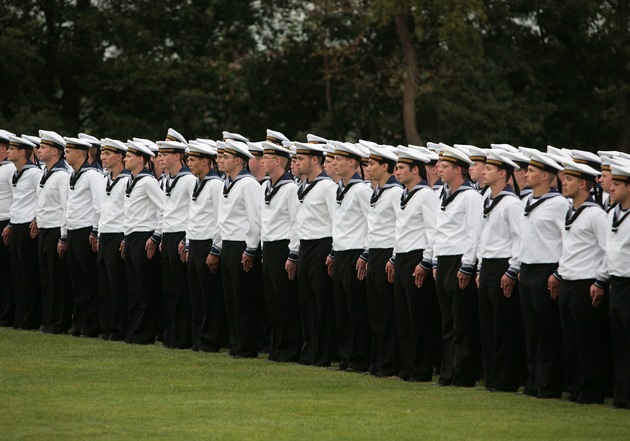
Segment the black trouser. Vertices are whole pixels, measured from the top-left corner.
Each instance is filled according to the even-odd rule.
[[[186,263],[182,261],[178,249],[179,244],[185,236],[185,232],[174,232],[172,233],[163,233],[162,240],[162,254],[161,258],[164,310],[165,323],[164,338],[164,345],[171,348],[187,349],[192,347],[191,305],[188,288],[187,267]]]
[[[298,277],[298,290],[303,328],[304,341],[300,360],[301,364],[321,366],[329,366],[336,352],[335,335],[335,317],[332,284],[332,279],[328,276],[325,262],[332,246],[332,237],[313,240],[301,240],[300,245],[297,271]]]
[[[387,376],[397,375],[399,370],[398,349],[398,338],[396,320],[396,311],[394,297],[394,284],[388,282],[385,267],[394,250],[390,249],[369,249],[369,261],[366,278],[366,289],[370,329],[373,335],[370,372],[377,373]]]
[[[101,233],[99,239],[99,249],[97,254],[99,289],[99,315],[101,330],[105,338],[118,341],[123,340],[126,334],[127,318],[128,292],[124,261],[119,250],[124,237],[124,233]]]
[[[616,406],[626,406],[630,409],[630,278],[611,276],[609,308],[609,319],[613,356],[615,382],[614,387],[613,404]]]
[[[243,241],[223,241],[221,253],[222,272],[225,302],[228,322],[230,329],[230,353],[235,356],[242,357],[258,357],[258,342],[259,316],[257,295],[259,295],[258,285],[262,282],[255,277],[256,273],[255,266],[260,265],[260,250],[257,251],[257,255],[253,262],[254,266],[248,272],[243,271],[242,256],[247,244]]]
[[[160,262],[158,258],[159,254],[154,255],[149,261],[145,248],[147,240],[151,237],[152,232],[135,232],[125,236],[125,266],[127,278],[128,295],[127,330],[125,342],[137,344],[154,344],[158,327],[159,307],[161,303],[159,299],[161,292],[161,281],[159,275]]]
[[[268,316],[272,331],[272,338],[269,359],[282,362],[293,362],[299,360],[303,339],[296,279],[289,280],[285,267],[289,251],[289,239],[263,243],[264,256],[262,268],[266,301]]]
[[[358,280],[356,266],[362,250],[346,250],[342,251],[336,251],[333,269],[333,285],[338,349],[340,357],[340,365],[362,372],[368,369],[370,362],[371,337],[367,307],[367,299],[365,287],[365,280]]]
[[[66,333],[71,325],[73,304],[72,291],[67,256],[60,258],[57,249],[61,233],[59,227],[54,228],[39,228],[39,266],[42,294],[44,332],[51,333]]]
[[[604,295],[604,301],[597,307],[593,307],[590,295],[590,289],[595,279],[573,281],[565,280],[561,282],[559,294],[559,304],[564,346],[568,389],[574,399],[580,402],[589,403],[594,402],[603,403],[606,393],[607,381],[611,372],[611,353],[608,326],[608,295]]]
[[[527,395],[546,397],[560,397],[564,389],[565,369],[564,369],[562,337],[560,322],[558,301],[552,299],[548,287],[548,279],[558,267],[557,262],[548,264],[522,264],[519,281],[520,296],[527,351],[527,365],[529,376],[524,391]]]
[[[37,246],[38,240],[30,237],[30,223],[12,224],[10,248],[12,283],[15,305],[15,319],[12,327],[27,330],[39,329],[42,319],[42,304],[37,252]]]
[[[443,385],[454,384],[452,385],[469,387],[474,386],[479,375],[480,348],[478,302],[475,275],[471,275],[469,284],[463,289],[459,288],[459,282],[457,276],[458,271],[461,266],[461,254],[452,256],[439,256],[436,278],[436,288],[442,316],[442,327],[443,351],[441,373],[438,382]]]
[[[522,377],[526,369],[525,360],[525,347],[518,284],[515,284],[510,297],[505,297],[501,285],[501,279],[509,267],[508,258],[483,259],[483,263],[479,276],[479,313],[483,360],[486,388],[515,392],[519,388]]]
[[[15,317],[15,303],[12,285],[12,272],[11,267],[10,244],[5,246],[3,241],[0,239],[0,267],[2,270],[3,275],[0,279],[0,326],[8,327],[13,326]],[[0,221],[0,233],[8,224],[9,220]]]
[[[93,250],[88,240],[93,227],[85,227],[80,229],[68,230],[67,237],[67,243],[68,265],[70,273],[74,303],[72,321],[75,336],[81,335],[91,337],[98,337],[99,333],[97,276],[96,271],[96,254]]]
[[[420,289],[416,286],[413,274],[416,266],[422,260],[423,250],[415,250],[407,253],[397,253],[395,262],[394,281],[394,296],[396,311],[400,368],[399,376],[404,380],[427,381],[432,380],[434,360],[435,321],[439,319],[435,286],[432,274],[427,277]]]
[[[189,240],[189,246],[187,270],[188,277],[190,301],[192,310],[192,349],[207,352],[218,352],[227,338],[227,327],[223,288],[220,267],[216,274],[211,273],[206,261],[212,246],[212,240]]]

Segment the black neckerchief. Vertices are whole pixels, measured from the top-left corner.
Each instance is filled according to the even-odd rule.
[[[484,200],[484,205],[483,218],[487,218],[491,212],[498,204],[501,199],[507,196],[517,196],[513,189],[512,189],[510,185],[506,185],[506,186],[495,198],[489,197]],[[490,204],[490,199],[492,201]]]
[[[442,203],[440,208],[444,212],[448,205],[454,201],[457,196],[465,191],[471,190],[475,190],[470,181],[466,180],[455,192],[449,195],[449,192],[445,192],[442,196]]]
[[[65,165],[65,163],[61,158],[59,161],[52,166],[50,170],[45,169],[39,184],[39,188],[43,188],[47,181],[55,172],[60,171],[68,171]]]
[[[108,197],[115,186],[123,177],[131,175],[129,171],[125,169],[123,169],[116,178],[115,180],[112,180],[112,174],[110,173],[107,174],[106,193]]]
[[[207,182],[213,179],[220,180],[221,180],[220,176],[215,172],[211,170],[203,179],[202,181],[198,180],[195,186],[195,188],[192,195],[192,201],[196,201],[205,186]]]
[[[175,177],[171,178],[170,173],[166,179],[165,192],[167,197],[170,197],[172,192],[174,189],[179,179],[183,176],[190,175],[191,173],[190,169],[186,166],[184,164]]]
[[[377,186],[374,190],[371,197],[370,202],[370,207],[374,207],[386,189],[397,187],[401,189],[402,185],[398,182],[394,176],[390,176],[387,182],[381,187]]]
[[[611,204],[610,204],[606,210],[607,213],[611,212],[610,211],[615,209],[618,205],[618,204],[619,203],[615,202]]]
[[[258,181],[261,186],[265,185],[270,179],[270,177],[266,175],[262,179]]]
[[[265,203],[270,205],[271,199],[275,196],[282,186],[294,181],[288,172],[283,175],[274,183],[271,182],[271,179],[268,180],[269,183],[265,186]]]
[[[156,177],[146,168],[145,168],[136,176],[129,180],[127,185],[126,192],[126,197],[128,197],[129,198],[136,184],[142,179],[148,176]]]
[[[312,182],[305,181],[301,187],[298,192],[298,198],[300,203],[303,203],[305,197],[315,186],[319,182],[326,179],[332,179],[324,172],[323,172],[315,178]]]
[[[565,230],[569,231],[572,225],[577,219],[585,208],[593,206],[601,208],[600,204],[597,204],[592,196],[589,196],[586,200],[580,207],[580,208],[573,212],[573,206],[571,206],[567,212],[565,219]]]
[[[524,216],[529,216],[533,210],[539,206],[544,202],[549,199],[556,197],[561,196],[557,191],[552,190],[540,197],[535,203],[531,204],[533,197],[533,193],[528,199],[526,205],[524,209]]]
[[[86,160],[79,170],[77,171],[73,171],[71,175],[69,185],[70,183],[70,190],[74,191],[76,185],[80,177],[87,171],[95,168]]]
[[[227,198],[231,190],[237,181],[238,181],[243,178],[248,176],[252,176],[250,172],[246,169],[242,169],[233,181],[228,176],[228,179],[224,182],[223,197]]]
[[[614,209],[612,227],[612,233],[616,233],[622,222],[627,218],[630,213],[630,210],[625,210],[625,214],[620,219],[619,216],[622,212],[621,205],[617,204],[617,205]]]
[[[489,185],[485,185],[483,188],[479,189],[479,193],[483,196],[490,187]]]
[[[16,169],[15,171],[12,178],[12,186],[15,188],[20,179],[27,169],[36,168],[38,167],[32,162],[28,160],[23,167],[19,172]]]
[[[423,179],[415,186],[409,191],[405,188],[401,196],[401,203],[400,205],[402,210],[405,210],[406,206],[413,196],[417,192],[424,188],[430,188],[427,181]]]
[[[527,187],[526,187],[522,189],[520,193],[520,198],[523,199],[529,196],[533,191],[531,188]]]
[[[340,180],[339,185],[337,189],[336,196],[336,200],[337,204],[341,204],[346,194],[352,186],[360,182],[364,182],[362,178],[356,172],[349,181],[348,184],[344,186],[342,180]]]

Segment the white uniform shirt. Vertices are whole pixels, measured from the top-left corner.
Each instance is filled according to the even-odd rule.
[[[262,190],[260,185],[254,177],[245,170],[242,170],[235,180],[225,183],[223,198],[220,200],[217,232],[213,241],[213,255],[222,248],[222,241],[243,241],[247,244],[244,252],[253,257],[260,243],[261,215],[260,203],[262,196]]]
[[[608,226],[608,219],[605,211],[593,201],[592,204],[585,203],[584,208],[570,226],[567,231],[567,221],[563,232],[562,253],[559,263],[558,273],[563,279],[570,280],[599,279],[601,286],[608,278],[606,255],[606,237]],[[575,214],[572,209],[571,215]]]
[[[15,166],[12,161],[5,160],[0,163],[0,221],[6,220],[10,220],[10,208],[13,197],[13,193],[11,180],[15,170]]]
[[[520,235],[518,257],[521,264],[557,263],[560,259],[562,250],[562,238],[566,213],[569,208],[569,202],[557,192],[551,192],[544,195],[540,198],[545,200],[532,209],[529,215],[523,217],[522,229]],[[536,202],[532,193],[527,200],[532,207]]]
[[[23,172],[15,185],[12,184],[13,178],[18,173],[16,168],[9,181],[12,187],[13,195],[10,211],[10,220],[11,224],[18,224],[29,223],[34,220],[36,216],[37,200],[37,191],[40,179],[43,172],[38,167],[31,163],[27,163],[21,171]]]
[[[168,176],[164,187],[165,195],[165,201],[161,226],[162,234],[186,231],[190,213],[190,204],[196,183],[198,179],[186,168],[180,171],[175,177]]]
[[[481,224],[483,213],[482,196],[466,182],[457,191],[457,195],[448,192],[443,199],[437,214],[437,230],[433,254],[433,260],[440,256],[447,256],[462,255],[461,261],[463,272],[471,271],[476,262],[478,244],[481,231]],[[451,202],[444,206],[450,198]]]
[[[479,267],[483,266],[483,259],[509,258],[509,269],[513,277],[521,270],[518,261],[519,237],[522,228],[523,212],[523,204],[519,197],[510,189],[497,194],[497,198],[491,198],[491,191],[486,192],[490,195],[484,199],[484,216],[482,220],[482,229],[480,239],[478,255]],[[492,205],[496,199],[496,205]]]
[[[288,174],[284,174],[278,181],[273,188],[270,180],[266,181],[262,186],[263,190],[261,230],[261,238],[262,242],[271,242],[281,240],[289,240],[289,252],[294,261],[298,255],[299,243],[297,236],[296,224],[298,204],[299,204],[297,196],[298,187]]]
[[[609,275],[619,277],[630,278],[630,210],[623,211],[618,203],[617,206],[608,213],[606,250],[608,271]],[[616,227],[616,231],[612,230]]]
[[[393,248],[396,240],[396,223],[396,217],[399,210],[401,198],[403,191],[402,187],[395,178],[391,177],[382,188],[379,187],[374,191],[370,200],[370,207],[367,221],[368,229],[368,249],[386,249]]]
[[[346,187],[342,186],[341,181],[336,193],[335,205],[333,205],[333,221],[332,226],[333,250],[337,251],[354,250],[360,249],[367,250],[367,220],[369,209],[369,202],[371,194],[371,190],[359,176],[355,174]]]
[[[61,236],[65,237],[67,232],[65,214],[68,196],[70,173],[63,160],[62,160],[53,165],[49,173],[45,172],[42,177],[38,186],[38,200],[36,213],[38,228],[61,228]]]
[[[214,172],[210,172],[202,181],[198,181],[193,192],[190,204],[190,217],[186,232],[186,237],[187,241],[194,240],[205,240],[212,239],[216,231],[218,220],[219,206],[222,198],[223,182],[221,178]]]
[[[124,210],[126,195],[126,189],[128,184],[132,177],[128,171],[124,170],[114,180],[108,172],[103,183],[105,191],[101,206],[98,230],[98,234],[107,233],[124,233]]]
[[[322,173],[313,182],[305,184],[302,192],[298,192],[298,204],[296,226],[298,240],[311,240],[332,237],[332,221],[333,205],[336,205],[335,198],[337,186],[328,176]]]
[[[125,214],[124,219],[124,227],[125,235],[137,232],[153,232],[155,238],[158,242],[161,235],[161,231],[158,227],[158,219],[162,214],[164,203],[164,194],[160,188],[158,181],[148,170],[144,169],[143,171],[129,181],[125,199],[124,210]]]
[[[101,203],[105,195],[105,190],[104,183],[105,177],[95,168],[90,167],[86,169],[82,167],[79,171],[80,175],[73,187],[73,175],[71,175],[69,182],[68,200],[66,210],[66,224],[68,230],[74,230],[91,226],[94,230],[98,230],[98,222],[100,215]]]

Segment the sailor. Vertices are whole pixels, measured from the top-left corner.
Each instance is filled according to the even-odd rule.
[[[40,147],[37,151],[38,158],[45,166],[44,172],[40,180],[38,188],[37,217],[31,224],[31,234],[38,234],[38,247],[39,267],[42,292],[43,316],[43,333],[64,334],[70,329],[73,303],[71,282],[66,254],[59,255],[57,249],[60,238],[68,236],[65,217],[69,188],[70,172],[64,160],[65,139],[55,132],[40,130]]]
[[[197,180],[185,164],[184,160],[187,144],[177,141],[158,141],[160,159],[166,173],[164,188],[164,208],[159,227],[162,232],[160,247],[165,326],[163,343],[166,347],[178,349],[188,349],[192,347],[191,308],[187,274],[187,266],[185,260],[185,232],[188,224],[191,200]]]
[[[154,344],[157,335],[164,331],[160,318],[163,314],[158,310],[162,303],[159,298],[161,291],[161,281],[159,275],[160,262],[155,255],[157,247],[161,241],[161,231],[158,226],[158,221],[164,208],[164,195],[155,177],[149,170],[148,165],[153,154],[147,146],[139,142],[128,140],[128,148],[125,157],[125,168],[129,170],[132,176],[125,190],[124,219],[125,237],[121,252],[124,257],[127,277],[128,297],[127,328],[125,343],[142,344]]]
[[[485,162],[487,155],[486,149],[483,149],[473,145],[454,144],[453,147],[469,153],[469,157],[474,165],[469,168],[469,176],[471,181],[478,189],[479,193],[483,196],[487,196],[487,188],[484,188],[483,183],[483,172],[485,169]]]
[[[322,144],[296,142],[296,158],[300,174],[306,177],[305,184],[299,190],[297,196],[299,201],[296,225],[297,237],[300,242],[297,267],[298,289],[304,336],[302,351],[299,364],[329,367],[336,354],[335,333],[335,320],[331,278],[328,274],[325,264],[328,255],[332,248],[332,216],[335,193],[337,186],[327,174],[323,172],[324,154],[325,150]]]
[[[358,172],[364,157],[363,151],[351,143],[333,142],[335,149],[333,165],[340,179],[333,208],[332,229],[333,244],[331,253],[326,260],[329,275],[333,277],[333,285],[338,349],[340,357],[339,369],[351,372],[366,372],[370,362],[371,340],[367,308],[367,299],[365,289],[365,274],[367,262],[367,220],[371,190]]]
[[[102,338],[114,341],[122,341],[126,337],[128,293],[124,260],[121,258],[120,248],[124,238],[124,208],[126,197],[126,190],[131,177],[130,172],[124,168],[124,160],[127,150],[126,144],[118,140],[106,138],[101,141],[101,158],[102,164],[106,171],[106,178],[102,184],[105,188],[105,194],[101,206],[98,230],[98,240],[96,244],[99,287],[99,316]]]
[[[611,166],[612,184],[609,192],[614,203],[618,204],[608,214],[609,219],[606,243],[606,254],[608,270],[610,277],[609,323],[613,356],[614,378],[613,407],[630,409],[630,265],[630,220],[626,220],[630,213],[630,165],[619,165],[614,162]]]
[[[605,254],[608,219],[605,212],[592,196],[591,192],[600,173],[589,165],[577,162],[574,154],[574,161],[564,161],[563,195],[573,202],[566,215],[562,243],[562,252],[558,269],[547,281],[552,296],[558,297],[562,329],[569,400],[583,404],[604,403],[610,370],[610,349],[608,329],[608,300],[606,290],[608,279],[607,263]]]
[[[296,274],[299,244],[296,226],[298,202],[297,193],[298,188],[288,171],[291,151],[282,146],[282,139],[276,132],[268,131],[266,141],[262,143],[264,151],[262,162],[265,173],[271,178],[263,184],[264,200],[262,207],[261,234],[264,256],[262,266],[264,289],[269,322],[272,330],[269,360],[283,362],[299,362],[303,342]]]
[[[426,179],[428,183],[432,188],[438,197],[440,198],[444,189],[444,185],[439,176],[439,169],[438,165],[440,157],[435,151],[439,149],[439,145],[428,141],[427,146],[431,145],[433,149],[426,147],[409,145],[410,148],[416,148],[425,156],[430,160],[425,166],[426,174]]]
[[[401,185],[393,175],[398,160],[395,149],[384,147],[371,147],[368,163],[369,171],[376,185],[371,197],[367,223],[367,239],[369,263],[366,272],[366,290],[369,322],[373,340],[369,372],[376,377],[387,377],[397,375],[399,370],[396,319],[394,296],[394,284],[387,279],[386,266],[393,252],[396,229],[391,227],[396,224],[396,218],[403,190]]]
[[[569,202],[551,187],[556,180],[557,173],[562,170],[562,166],[557,163],[546,154],[533,150],[526,176],[526,185],[532,189],[532,193],[526,201],[522,229],[519,238],[519,249],[517,253],[521,267],[519,285],[522,312],[526,339],[528,378],[523,394],[543,398],[557,398],[561,396],[565,383],[562,338],[557,297],[557,292],[551,292],[548,288],[548,279],[557,269],[562,250],[562,237],[564,230],[564,218],[569,208]]]
[[[10,220],[10,210],[13,197],[12,185],[11,181],[15,170],[15,165],[7,159],[10,141],[8,137],[16,135],[0,128],[0,232],[4,231]],[[3,277],[0,278],[0,326],[9,327],[13,325],[14,319],[15,309],[11,278],[11,264],[9,245],[5,244],[4,240],[0,240],[0,267],[3,268]]]
[[[79,133],[77,138],[90,142],[91,146],[88,151],[88,163],[100,172],[104,174],[101,159],[101,140],[91,135],[84,133]]]
[[[5,246],[10,246],[10,252],[12,279],[12,287],[15,305],[15,316],[13,327],[17,329],[35,330],[40,328],[42,311],[41,294],[37,253],[37,238],[30,235],[30,225],[36,216],[37,198],[37,191],[42,172],[32,161],[35,144],[21,137],[9,135],[10,140],[7,158],[15,167],[10,179],[13,196],[10,209],[10,220],[2,232],[2,239]]]
[[[262,186],[269,178],[266,174],[262,165],[263,149],[262,142],[247,142],[248,148],[250,153],[252,154],[253,158],[248,161],[248,170]]]
[[[487,390],[493,391],[516,392],[525,369],[525,347],[517,279],[520,268],[517,255],[519,234],[521,230],[523,205],[518,195],[508,183],[519,166],[500,150],[488,150],[482,184],[488,187],[488,196],[484,201],[483,219],[478,254],[478,271],[477,280],[479,299],[479,312],[485,384]]]
[[[197,179],[190,203],[190,214],[186,231],[187,251],[186,259],[190,299],[192,311],[192,347],[193,351],[217,352],[227,344],[228,333],[221,275],[217,268],[212,272],[206,263],[212,247],[212,240],[217,228],[219,207],[222,197],[223,183],[217,172],[217,149],[206,143],[190,141],[188,154],[190,170]]]
[[[438,298],[442,315],[443,352],[441,372],[438,384],[444,386],[452,384],[457,386],[468,387],[474,386],[478,376],[479,333],[477,291],[474,280],[479,235],[481,231],[482,209],[482,196],[474,188],[467,178],[468,170],[473,164],[469,157],[460,150],[444,144],[440,164],[440,173],[442,181],[448,186],[448,190],[444,193],[437,218],[437,232],[433,250],[434,272]]]
[[[247,163],[252,157],[245,142],[227,138],[224,133],[226,144],[223,156],[223,166],[227,176],[219,209],[218,227],[214,238],[209,262],[211,268],[219,263],[220,258],[227,315],[230,331],[230,355],[239,358],[254,358],[258,356],[258,333],[259,325],[258,296],[259,290],[257,285],[261,282],[255,276],[260,260],[260,252],[261,186],[246,168]]]
[[[102,201],[105,195],[104,176],[93,166],[88,161],[88,150],[93,147],[89,142],[78,138],[66,138],[66,160],[72,171],[69,181],[68,199],[66,209],[66,217],[67,237],[61,236],[58,247],[61,253],[67,252],[74,301],[72,325],[74,336],[98,337],[100,329],[98,313],[98,293],[97,289],[96,256],[93,246],[98,236],[98,223]]]
[[[588,166],[601,173],[603,160],[596,154],[588,151],[573,149],[571,152],[572,159],[575,163],[588,165]],[[604,192],[600,183],[596,181],[591,190],[591,194],[596,203],[603,207],[605,207]]]

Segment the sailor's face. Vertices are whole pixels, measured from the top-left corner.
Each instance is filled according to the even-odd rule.
[[[578,195],[581,185],[582,180],[574,176],[565,174],[562,180],[562,193],[564,197],[570,198],[574,198]]]
[[[483,184],[490,186],[499,181],[500,173],[499,169],[496,165],[486,164],[482,173]]]

